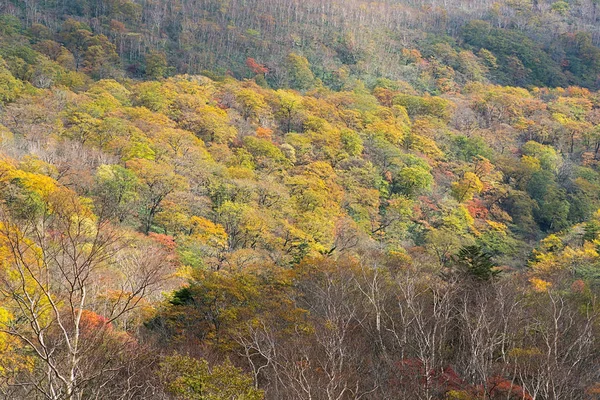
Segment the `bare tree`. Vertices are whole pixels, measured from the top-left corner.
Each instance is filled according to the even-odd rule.
[[[127,333],[115,330],[115,325],[143,304],[144,299],[159,287],[169,269],[168,257],[156,248],[136,249],[105,221],[98,221],[72,192],[62,192],[62,196],[51,200],[38,210],[18,215],[8,201],[0,210],[0,235],[5,255],[4,262],[6,266],[0,280],[0,294],[3,306],[13,316],[0,325],[0,331],[18,338],[31,356],[34,366],[29,373],[17,375],[9,385],[19,387],[31,397],[55,400],[71,400],[98,396],[125,364],[136,343]]]

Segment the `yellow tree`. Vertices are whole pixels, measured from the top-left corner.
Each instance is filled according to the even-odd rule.
[[[482,192],[484,185],[476,174],[472,172],[466,172],[462,178],[458,181],[452,183],[452,193],[456,200],[460,202],[468,201],[472,199],[474,195]]]
[[[185,178],[175,172],[172,166],[165,163],[159,163],[145,159],[134,159],[127,162],[127,167],[131,169],[136,174],[142,185],[142,208],[141,212],[142,226],[142,230],[145,234],[149,233],[156,215],[160,210],[161,203],[167,195],[176,191],[185,189],[187,185]]]

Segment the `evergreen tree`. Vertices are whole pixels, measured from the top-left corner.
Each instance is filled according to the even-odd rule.
[[[463,246],[454,257],[454,263],[459,271],[470,277],[480,281],[489,281],[501,272],[495,268],[497,267],[490,256],[482,250],[480,246],[475,245]]]

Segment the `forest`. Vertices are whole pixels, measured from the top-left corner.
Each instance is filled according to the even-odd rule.
[[[600,31],[596,1],[482,0],[364,2],[359,0],[0,0],[0,399],[11,400],[592,400],[600,397]]]

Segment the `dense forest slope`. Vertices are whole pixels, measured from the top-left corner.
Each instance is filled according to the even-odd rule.
[[[521,86],[561,86],[576,85],[592,88],[599,88],[600,60],[600,26],[596,0],[567,1],[509,0],[502,2],[458,0],[440,2],[421,0],[402,2],[391,0],[376,2],[353,0],[158,0],[142,1],[120,0],[101,1],[89,0],[1,0],[0,11],[6,15],[1,29],[11,29],[11,16],[24,23],[34,41],[43,41],[39,51],[56,60],[57,43],[63,44],[73,55],[76,68],[84,67],[85,59],[99,64],[92,74],[98,78],[116,78],[123,74],[120,68],[111,68],[116,64],[121,64],[127,75],[156,77],[175,73],[233,75],[238,78],[253,77],[245,61],[249,57],[268,67],[266,78],[272,87],[295,86],[302,89],[305,83],[295,81],[294,71],[299,61],[287,57],[292,52],[307,58],[316,77],[329,87],[339,89],[351,78],[359,78],[371,84],[379,77],[408,81],[417,89],[431,92],[443,92],[453,85],[488,78],[499,84]],[[420,51],[424,58],[416,57],[415,50]],[[89,36],[98,36],[91,43]]]
[[[600,65],[595,3],[481,3],[457,4],[263,1],[181,2],[0,1],[0,239],[0,397],[7,399],[329,399],[596,399],[600,392],[600,142],[600,93],[594,90]]]

